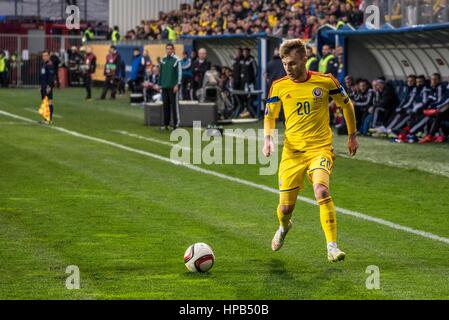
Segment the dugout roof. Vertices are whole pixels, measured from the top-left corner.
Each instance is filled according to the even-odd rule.
[[[365,28],[354,30],[343,29],[337,30],[327,30],[326,36],[335,35],[335,41],[343,45],[345,49],[345,55],[346,73],[359,77],[371,79],[382,75],[391,80],[402,80],[409,74],[424,75],[428,76],[436,72],[440,73],[445,80],[449,80],[449,23],[444,24],[407,27],[395,29],[388,25],[378,30],[372,30]]]

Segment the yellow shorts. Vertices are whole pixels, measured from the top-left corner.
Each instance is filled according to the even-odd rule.
[[[310,183],[312,183],[312,175],[315,170],[324,170],[330,176],[332,173],[335,156],[332,148],[316,150],[304,152],[290,149],[291,148],[284,147],[282,158],[279,169],[279,189],[281,193],[286,193],[295,191],[298,192],[304,190],[304,178],[306,175]],[[322,180],[324,181],[318,181],[329,188],[328,181]]]

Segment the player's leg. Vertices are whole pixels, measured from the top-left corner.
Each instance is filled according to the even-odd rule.
[[[337,247],[337,222],[336,211],[333,200],[329,191],[329,180],[330,174],[324,170],[315,170],[312,175],[313,185],[315,197],[320,207],[320,220],[327,243],[328,256],[328,260],[332,262],[343,261],[346,255],[346,254]]]
[[[277,217],[279,222],[279,226],[272,240],[272,250],[277,251],[281,249],[284,243],[284,241],[293,224],[291,220],[295,207],[299,189],[294,190],[280,193],[280,201],[277,210]]]
[[[305,170],[305,166],[303,163],[301,155],[292,152],[284,148],[282,159],[279,170],[279,185],[280,189],[279,204],[277,210],[277,215],[279,223],[279,227],[274,236],[272,242],[272,251],[279,251],[283,245],[286,236],[292,226],[291,218],[296,204],[299,191],[303,189],[303,182]]]
[[[320,220],[327,243],[328,257],[329,261],[335,262],[344,260],[346,254],[337,248],[337,221],[335,205],[330,194],[330,177],[332,173],[334,156],[332,151],[324,151],[314,158],[312,160],[309,167],[308,176],[309,179],[313,185],[314,193],[317,202],[320,208]]]

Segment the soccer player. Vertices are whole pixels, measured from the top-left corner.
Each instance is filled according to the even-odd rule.
[[[40,77],[40,89],[42,101],[47,96],[49,101],[50,115],[50,119],[49,124],[51,124],[53,119],[54,106],[53,105],[53,92],[55,77],[55,69],[53,64],[50,58],[50,54],[48,50],[44,50],[42,53],[42,57],[43,63],[41,70]]]
[[[280,54],[287,76],[274,82],[267,102],[264,122],[265,140],[263,152],[266,157],[270,156],[274,150],[273,134],[280,109],[283,108],[285,115],[285,137],[283,153],[279,171],[280,200],[277,212],[280,225],[272,241],[272,249],[277,252],[283,245],[285,237],[292,227],[291,217],[296,205],[298,193],[304,189],[303,183],[305,175],[313,185],[314,193],[320,208],[320,219],[327,242],[328,260],[334,262],[344,260],[346,254],[337,247],[336,212],[329,190],[329,182],[333,167],[333,162],[335,158],[332,145],[332,131],[330,127],[329,101],[331,97],[343,111],[349,134],[348,146],[350,155],[354,156],[358,148],[358,141],[356,135],[356,122],[353,104],[344,89],[332,75],[309,71],[306,68],[307,59],[306,50],[301,40],[294,39],[284,42],[280,49]]]

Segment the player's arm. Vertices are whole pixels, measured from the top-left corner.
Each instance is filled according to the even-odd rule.
[[[267,99],[266,104],[264,123],[264,131],[265,141],[263,151],[264,155],[269,158],[274,151],[274,133],[276,125],[276,120],[279,116],[280,111],[282,104],[281,100],[277,94],[276,88],[272,88],[270,92],[270,97]]]
[[[345,90],[333,76],[331,76],[332,81],[331,82],[329,93],[332,98],[336,103],[343,111],[343,113],[347,127],[349,139],[348,142],[348,147],[350,155],[353,156],[355,155],[359,146],[356,134],[357,130],[355,112],[353,104],[351,100]]]

